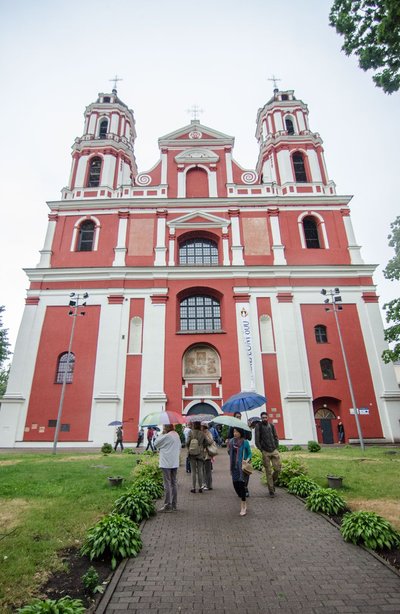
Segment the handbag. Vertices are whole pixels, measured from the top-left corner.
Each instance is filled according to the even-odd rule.
[[[217,455],[218,454],[218,450],[217,446],[214,442],[207,446],[207,452],[210,457],[213,457]]]
[[[247,475],[251,475],[253,472],[253,466],[252,466],[250,461],[248,460],[243,460],[242,463],[242,472],[246,474]]]

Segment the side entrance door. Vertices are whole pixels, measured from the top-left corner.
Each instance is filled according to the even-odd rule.
[[[324,444],[332,444],[334,443],[332,426],[332,419],[323,418],[321,420],[320,418],[320,423],[322,434],[322,440]]]

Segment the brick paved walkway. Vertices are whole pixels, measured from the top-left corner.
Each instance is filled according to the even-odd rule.
[[[120,614],[124,612],[147,614],[212,614],[268,614],[275,613],[316,614],[400,612],[400,577],[363,549],[344,542],[338,530],[322,517],[307,510],[301,501],[279,488],[276,498],[270,499],[257,471],[250,479],[249,511],[246,517],[239,517],[240,501],[234,492],[228,470],[228,459],[223,449],[216,460],[213,473],[214,490],[200,494],[190,494],[191,479],[182,466],[179,471],[179,512],[159,515],[145,523],[142,534],[144,547],[139,556],[122,564],[97,609],[97,614]]]

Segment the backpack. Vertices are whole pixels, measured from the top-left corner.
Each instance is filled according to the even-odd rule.
[[[199,443],[198,439],[194,438],[193,437],[190,441],[188,452],[190,456],[199,456],[201,452]]]

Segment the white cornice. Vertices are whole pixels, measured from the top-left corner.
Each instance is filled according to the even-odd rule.
[[[178,210],[184,208],[194,209],[198,207],[204,209],[219,207],[223,208],[246,207],[268,207],[277,208],[281,206],[297,208],[302,205],[313,209],[321,207],[326,210],[329,206],[333,208],[346,206],[352,199],[353,195],[285,196],[272,196],[242,197],[227,198],[211,197],[203,198],[155,199],[151,201],[147,198],[123,199],[95,199],[47,201],[48,208],[53,212],[64,211],[77,211],[81,213],[86,210],[91,211],[95,209],[100,211],[109,210],[123,210],[141,208],[153,209],[162,208],[170,210],[174,208]]]
[[[235,278],[262,279],[278,279],[287,278],[290,286],[290,279],[296,280],[304,278],[311,279],[330,278],[335,279],[340,278],[355,279],[363,277],[371,277],[378,265],[372,264],[334,265],[288,266],[284,265],[266,266],[195,267],[189,266],[161,267],[134,267],[100,267],[47,269],[49,268],[29,268],[23,269],[31,282],[50,282],[71,283],[74,287],[77,283],[101,281],[107,288],[107,282],[118,280],[124,281],[133,280],[148,280],[151,284],[154,278],[171,279],[186,279],[196,283],[202,279],[231,279]],[[28,293],[34,295],[40,294],[42,291],[33,290]],[[115,293],[116,289],[110,286],[110,292]],[[359,285],[355,286],[360,289]]]

